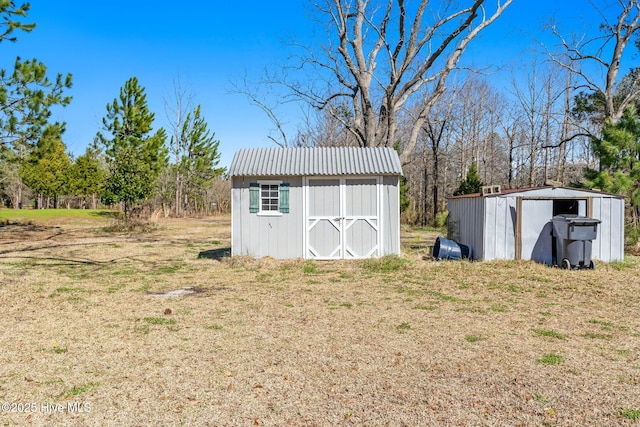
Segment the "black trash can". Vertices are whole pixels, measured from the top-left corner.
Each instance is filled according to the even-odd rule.
[[[552,218],[553,228],[553,235],[555,239],[556,257],[555,265],[565,269],[594,269],[596,264],[591,260],[592,240],[597,238],[598,225],[602,222],[597,219],[573,215],[557,215]]]

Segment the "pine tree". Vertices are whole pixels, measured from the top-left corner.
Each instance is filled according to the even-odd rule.
[[[630,207],[630,212],[634,228],[637,232],[640,221],[640,121],[635,105],[630,105],[625,111],[619,122],[615,123],[608,119],[602,129],[602,137],[592,139],[592,147],[594,154],[598,157],[600,166],[599,170],[586,170],[587,186],[594,188],[598,188],[608,192],[624,195]]]
[[[21,206],[23,184],[18,172],[33,147],[38,143],[51,116],[51,108],[56,105],[66,106],[72,98],[64,95],[64,90],[72,87],[71,74],[64,76],[60,74],[52,81],[47,75],[47,67],[36,59],[22,61],[18,56],[15,61],[12,73],[1,68],[0,73],[0,175],[11,178],[12,184],[11,197],[16,208]],[[16,41],[15,31],[31,32],[35,27],[35,23],[21,22],[28,17],[30,5],[26,3],[17,7],[13,1],[0,1],[0,41]],[[1,183],[6,186],[7,182],[4,178]]]
[[[219,141],[215,139],[215,134],[211,134],[206,121],[201,115],[201,107],[199,104],[192,113],[188,113],[176,141],[172,138],[172,144],[178,151],[179,162],[175,165],[176,173],[176,203],[182,204],[184,214],[189,205],[203,199],[204,191],[208,184],[212,183],[215,177],[223,173],[223,169],[216,168],[219,162],[220,155],[218,151]]]
[[[0,1],[0,15],[3,19],[0,23],[0,41],[8,40],[7,41],[15,42],[17,38],[11,35],[15,30],[21,30],[27,32],[32,31],[35,27],[35,23],[25,23],[20,21],[21,18],[27,18],[30,7],[29,3],[22,4],[21,6],[16,6],[13,1]]]
[[[139,85],[137,77],[128,79],[121,91],[119,97],[106,106],[107,114],[103,119],[104,134],[99,132],[96,138],[104,145],[108,169],[103,196],[104,203],[114,203],[123,202],[125,221],[130,222],[131,209],[134,205],[146,199],[151,195],[154,183],[168,160],[168,152],[165,144],[166,132],[161,128],[152,134],[155,113],[150,112],[147,103],[144,88]]]
[[[38,208],[49,207],[49,199],[54,198],[54,207],[57,207],[59,196],[70,194],[69,181],[70,183],[71,161],[67,155],[65,145],[61,139],[64,127],[60,125],[48,125],[39,141],[20,168],[20,176],[25,185],[32,189],[38,196]],[[46,197],[48,203],[44,203]]]
[[[72,192],[83,199],[82,207],[85,207],[87,198],[91,198],[91,209],[97,209],[97,197],[102,192],[105,178],[105,171],[100,161],[100,150],[95,144],[86,148],[85,154],[76,158],[72,168]]]
[[[459,195],[468,194],[479,193],[483,185],[484,185],[480,178],[477,167],[476,163],[472,162],[470,166],[465,179],[461,181],[458,188],[454,193],[454,195]]]

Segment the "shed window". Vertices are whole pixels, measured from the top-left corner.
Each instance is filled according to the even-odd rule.
[[[261,184],[261,207],[260,211],[279,211],[279,184]]]
[[[289,184],[278,181],[264,181],[256,183],[250,183],[249,187],[250,193],[250,204],[249,209],[251,213],[257,213],[263,215],[277,215],[289,212]]]
[[[560,215],[579,215],[579,203],[585,203],[585,200],[571,199],[553,199],[553,216]]]

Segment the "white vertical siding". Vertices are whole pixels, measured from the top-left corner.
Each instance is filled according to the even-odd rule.
[[[536,199],[534,200],[525,198],[522,202],[522,223],[521,238],[522,246],[521,259],[526,260],[531,260],[550,265],[553,263],[552,256],[552,227],[551,220],[553,216],[553,200],[549,199]]]
[[[253,213],[249,213],[249,182],[258,182],[258,178],[252,177],[232,177],[232,255],[244,255],[258,258],[269,256],[276,258],[298,258],[303,256],[302,235],[302,186],[300,177],[270,177],[270,179],[277,179],[290,184],[290,212],[277,216],[263,216]]]
[[[608,197],[593,198],[593,208],[592,217],[602,220],[599,226],[597,239],[593,241],[592,250],[592,258],[604,261],[615,261],[624,259],[624,202],[619,199]]]
[[[485,209],[485,220],[483,226],[484,252],[484,257],[479,259],[491,260],[496,259],[513,259],[515,256],[515,197],[492,197],[484,199]]]
[[[399,176],[385,176],[382,178],[381,195],[381,209],[380,211],[382,224],[381,224],[383,236],[382,237],[382,248],[381,255],[400,255],[400,219],[399,180]]]
[[[448,238],[469,247],[471,259],[485,259],[484,242],[485,207],[484,205],[485,199],[476,197],[465,198],[449,199],[448,204],[449,213],[448,224],[449,233]]]

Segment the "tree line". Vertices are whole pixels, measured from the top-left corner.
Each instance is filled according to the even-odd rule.
[[[154,131],[155,114],[148,109],[145,90],[136,77],[128,79],[113,102],[107,104],[102,127],[83,155],[74,158],[67,153],[63,138],[66,124],[50,121],[52,107],[64,107],[73,100],[63,92],[72,87],[72,76],[59,74],[53,79],[49,79],[47,67],[36,59],[24,61],[17,58],[12,73],[0,69],[0,187],[4,206],[24,208],[25,202],[39,208],[120,206],[128,222],[142,202],[151,209],[179,216],[195,213],[225,212],[229,207],[229,185],[224,178],[225,170],[217,166],[220,158],[219,144],[201,113],[201,105],[187,111],[191,106],[183,92],[176,92],[179,113],[172,121],[174,131],[170,138],[162,127]],[[23,22],[28,18],[30,4],[16,5],[13,1],[0,2],[0,14],[3,18],[0,28],[0,42],[16,42],[16,32],[31,32],[36,24]]]

